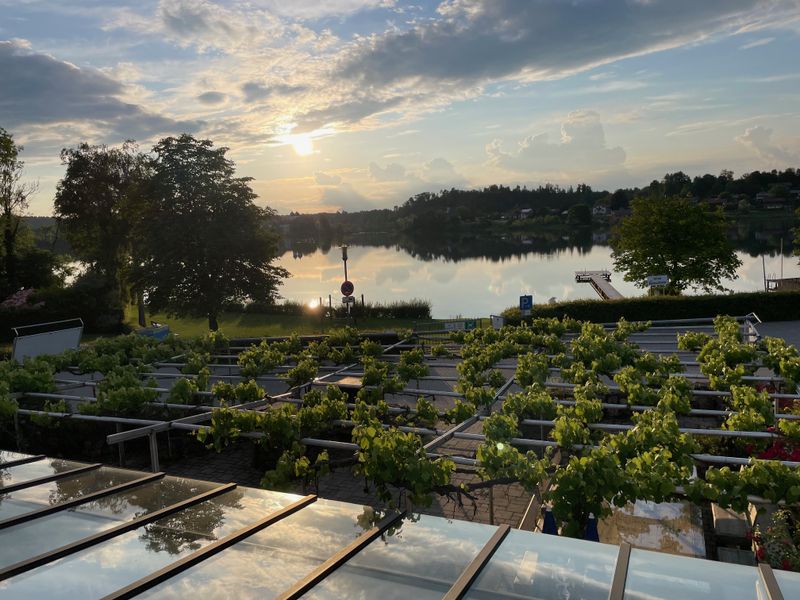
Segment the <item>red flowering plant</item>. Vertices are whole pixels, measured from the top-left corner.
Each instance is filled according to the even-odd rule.
[[[783,509],[775,511],[770,524],[763,532],[757,525],[751,538],[756,542],[756,556],[759,561],[768,563],[771,567],[784,570],[800,571],[800,532],[795,515],[790,510]]]

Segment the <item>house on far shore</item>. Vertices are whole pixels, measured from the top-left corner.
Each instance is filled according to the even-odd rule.
[[[519,211],[519,218],[522,219],[526,219],[531,217],[533,213],[533,209],[531,208],[524,208]]]
[[[604,205],[595,205],[592,210],[592,216],[608,216],[610,211],[608,207]]]

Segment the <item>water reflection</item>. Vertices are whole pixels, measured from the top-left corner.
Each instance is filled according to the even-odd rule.
[[[589,285],[574,283],[574,272],[578,270],[612,269],[611,249],[604,245],[592,245],[590,236],[588,245],[572,245],[567,240],[562,247],[552,247],[547,251],[538,250],[533,242],[528,246],[500,239],[493,242],[483,254],[472,245],[453,242],[452,249],[425,250],[387,242],[377,245],[351,245],[347,273],[356,286],[355,296],[360,301],[362,293],[368,302],[386,302],[419,298],[432,301],[434,317],[481,316],[495,313],[518,303],[518,295],[532,293],[537,303],[585,298],[596,299],[596,294]],[[282,286],[281,293],[287,299],[308,302],[320,299],[327,305],[329,294],[333,303],[341,302],[339,287],[344,276],[339,252],[325,253],[318,249],[309,248],[307,253],[286,251],[278,262],[293,274]],[[736,280],[726,280],[722,284],[735,291],[757,291],[763,289],[762,255],[749,249],[736,251],[743,264]],[[639,296],[644,291],[623,280],[622,273],[612,272],[612,284],[625,296]],[[783,259],[784,277],[799,277],[800,273],[796,257],[788,256]],[[767,276],[780,272],[780,258],[774,253],[764,256]]]

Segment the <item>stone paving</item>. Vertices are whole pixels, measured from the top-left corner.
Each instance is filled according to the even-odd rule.
[[[194,456],[185,457],[171,462],[162,456],[161,469],[171,475],[224,483],[231,482],[250,487],[259,487],[264,472],[252,466],[252,442],[242,440],[227,448],[220,454],[210,451]],[[318,490],[310,489],[306,492],[316,493],[322,498],[360,504],[375,505],[379,502],[375,495],[364,491],[364,480],[354,476],[350,468],[339,468],[320,480]],[[431,507],[414,507],[417,512],[453,519],[490,523],[489,490],[477,490],[473,493],[475,502],[465,497],[461,505],[445,497],[435,496]],[[518,527],[529,504],[530,495],[517,484],[495,486],[493,493],[494,524],[507,524]],[[475,442],[454,440],[442,447],[442,452],[471,457],[476,446]],[[452,481],[455,485],[480,481],[476,474],[459,472],[454,474]],[[129,467],[146,469],[147,465],[129,463]],[[299,485],[293,491],[300,493],[304,492]]]

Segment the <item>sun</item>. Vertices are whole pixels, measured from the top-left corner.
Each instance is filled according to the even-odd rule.
[[[289,141],[298,156],[306,156],[310,155],[314,152],[314,148],[312,138],[308,135],[292,135]]]

